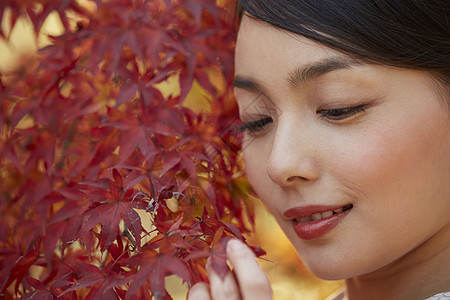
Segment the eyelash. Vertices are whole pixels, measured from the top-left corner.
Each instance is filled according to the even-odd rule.
[[[321,110],[316,113],[322,118],[326,118],[332,121],[340,121],[362,112],[364,112],[366,108],[366,105],[358,105],[360,106],[342,108]],[[241,132],[248,131],[254,134],[256,134],[264,130],[266,126],[273,122],[273,119],[270,117],[266,117],[255,121],[243,123],[238,130]]]
[[[242,126],[239,127],[239,132],[248,131],[254,134],[255,134],[264,130],[266,126],[273,122],[273,119],[270,117],[266,117],[255,121],[243,123]]]
[[[357,114],[365,111],[366,107],[366,105],[358,105],[360,106],[342,108],[334,109],[321,110],[316,113],[322,118],[326,118],[332,121],[340,121],[350,117]]]

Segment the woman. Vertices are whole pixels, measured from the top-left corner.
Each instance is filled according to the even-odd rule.
[[[322,279],[330,280],[345,279],[347,289],[335,299],[425,299],[450,290],[450,0],[371,0],[297,1],[243,0],[235,62],[235,91],[245,132],[244,157],[248,176],[255,191],[276,219],[311,272]],[[188,299],[271,299],[270,285],[248,248],[236,241],[231,241],[226,248],[233,269],[222,282],[210,269],[210,285],[199,284],[191,288]]]

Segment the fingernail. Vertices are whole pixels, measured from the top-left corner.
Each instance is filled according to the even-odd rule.
[[[208,271],[211,267],[211,261],[210,257],[208,257],[205,265],[205,266]]]
[[[235,239],[228,241],[227,249],[229,249],[233,251],[236,251],[241,250],[245,248],[245,245],[240,241],[236,239]]]

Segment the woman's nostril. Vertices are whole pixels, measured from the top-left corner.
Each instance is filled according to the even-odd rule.
[[[279,160],[278,159],[278,163],[273,162],[269,163],[267,171],[269,176],[272,180],[274,182],[279,185],[291,184],[301,182],[309,181],[313,181],[319,178],[320,174],[316,163],[312,159],[303,157],[305,158],[300,158],[294,162],[290,162]]]
[[[286,179],[288,180],[286,181],[291,182],[295,180],[308,180],[307,178],[300,176],[291,176]]]

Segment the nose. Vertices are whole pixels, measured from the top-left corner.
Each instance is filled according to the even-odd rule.
[[[267,166],[267,172],[272,181],[281,186],[289,186],[297,184],[299,182],[311,182],[317,180],[320,176],[317,154],[319,145],[315,142],[313,138],[308,137],[308,134],[304,133],[297,129],[287,128],[284,129],[279,127],[274,137],[271,151]]]

